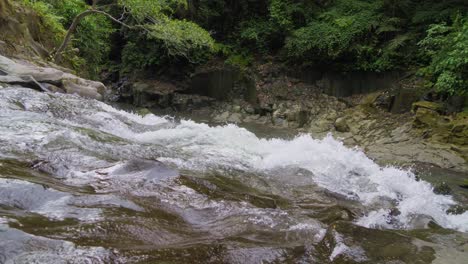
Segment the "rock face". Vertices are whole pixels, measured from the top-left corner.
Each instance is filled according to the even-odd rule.
[[[47,89],[54,87],[53,89],[57,91],[63,91],[72,94],[77,94],[84,97],[99,100],[103,100],[106,91],[106,87],[102,83],[81,78],[69,73],[50,67],[43,67],[37,66],[27,61],[19,60],[13,60],[0,55],[0,69],[4,74],[0,76],[0,83],[17,84],[32,88]]]
[[[226,65],[214,62],[215,65],[210,65],[200,69],[194,74],[190,81],[189,93],[194,94],[211,97],[220,100],[238,99],[241,98],[246,101],[255,104],[256,102],[256,89],[254,80],[233,67],[226,66]]]
[[[290,73],[293,76],[318,87],[326,94],[337,97],[346,97],[354,95],[371,93],[380,90],[386,90],[391,88],[396,83],[397,83],[402,74],[398,72],[375,73],[367,72],[354,72],[344,73],[334,72],[329,70],[325,71],[321,69],[305,69]]]
[[[49,33],[41,30],[42,22],[40,17],[35,13],[30,10],[24,8],[16,1],[4,0],[0,0],[0,54],[11,56],[21,57],[30,59],[33,58],[45,58],[49,53],[46,49],[50,49],[54,46],[53,37],[46,35]]]

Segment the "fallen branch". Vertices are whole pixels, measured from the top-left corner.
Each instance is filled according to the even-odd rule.
[[[46,88],[36,80],[33,76],[29,75],[25,77],[29,77],[31,80],[32,81],[43,91],[47,93],[52,93],[51,91]]]

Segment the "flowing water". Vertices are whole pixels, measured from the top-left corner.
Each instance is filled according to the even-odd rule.
[[[235,125],[213,126],[188,120],[176,121],[170,118],[150,115],[144,117],[116,109],[106,104],[71,95],[47,94],[20,87],[0,88],[0,263],[432,263],[468,263],[468,212],[446,212],[450,209],[462,207],[467,196],[436,195],[430,183],[416,177],[410,170],[379,166],[357,149],[350,149],[331,137],[318,140],[303,134],[292,138],[263,138]]]

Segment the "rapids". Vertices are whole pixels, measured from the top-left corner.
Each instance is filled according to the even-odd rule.
[[[42,93],[22,87],[0,88],[0,263],[169,263],[432,263],[461,263],[468,258],[468,212],[455,214],[446,212],[462,203],[451,196],[434,194],[431,183],[420,179],[412,170],[378,165],[357,148],[347,148],[340,141],[329,136],[319,140],[305,133],[291,138],[260,138],[250,131],[233,124],[218,126],[150,114],[143,117],[94,100],[88,100],[72,95]]]

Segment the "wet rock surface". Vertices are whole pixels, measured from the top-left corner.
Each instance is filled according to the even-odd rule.
[[[43,67],[35,65],[30,62],[23,60],[13,60],[0,55],[0,68],[5,75],[0,76],[0,83],[3,83],[13,85],[20,85],[41,90],[48,90],[50,87],[52,92],[65,92],[71,94],[77,94],[83,97],[99,100],[103,100],[105,94],[107,89],[102,83],[84,79],[67,72],[50,67]]]

